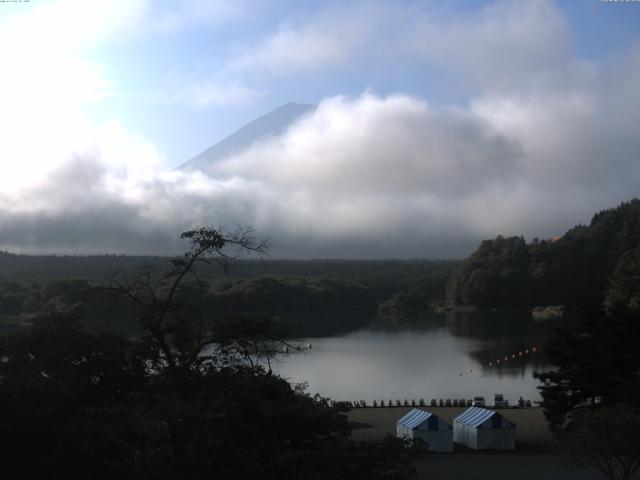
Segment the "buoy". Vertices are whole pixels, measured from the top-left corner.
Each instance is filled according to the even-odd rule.
[[[532,352],[536,352],[536,347],[534,347],[536,346],[532,347]]]
[[[496,363],[499,364],[500,364],[500,360],[497,360]]]
[[[459,376],[463,375],[462,374],[461,370],[460,372],[459,370]]]
[[[469,372],[471,373],[474,371],[471,369],[469,369]]]
[[[525,351],[525,354],[528,354],[529,352],[529,351],[527,348]]]
[[[505,355],[504,360],[507,361],[508,359],[507,355],[506,357]]]
[[[515,358],[515,354],[512,354],[512,358]]]
[[[521,350],[518,354],[520,356],[524,355],[523,354]]]
[[[489,364],[490,368],[492,366],[492,362],[490,362]]]

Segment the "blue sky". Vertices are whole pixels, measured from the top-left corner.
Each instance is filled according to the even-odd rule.
[[[24,250],[142,251],[152,232],[166,234],[185,225],[168,220],[179,207],[194,212],[185,222],[237,223],[241,220],[280,233],[283,256],[393,255],[395,241],[410,257],[463,255],[478,239],[500,233],[544,237],[588,219],[590,212],[613,205],[638,191],[636,88],[640,62],[640,2],[565,1],[367,1],[347,2],[135,0],[118,2],[64,0],[53,2],[33,1],[0,4],[0,54],[3,64],[0,124],[8,139],[0,148],[5,170],[0,186],[0,222],[21,232],[0,242]],[[317,114],[301,128],[259,151],[253,150],[220,166],[213,178],[177,177],[169,171],[251,120],[289,101],[322,105]],[[92,218],[97,208],[127,211],[135,220],[120,219],[114,212],[112,229],[131,239],[127,245],[69,241],[57,232],[74,219]],[[387,116],[407,128],[393,128],[388,157],[366,163],[372,155],[358,139],[371,145],[388,132],[376,126]],[[399,175],[396,191],[360,190],[360,178],[376,186],[371,170],[388,179]],[[288,159],[308,157],[312,177],[289,178],[279,170],[292,172]],[[414,225],[416,216],[424,219],[425,227],[416,229],[413,242],[400,241],[392,232]],[[305,143],[300,139],[316,139],[321,128],[335,135],[324,146]],[[405,186],[422,174],[425,187],[407,198]],[[337,192],[341,172],[352,171],[352,182]],[[310,251],[298,248],[308,234],[317,240]],[[330,233],[314,231],[319,218],[328,221]],[[74,186],[72,192],[56,190],[52,179]],[[210,206],[232,204],[237,217]],[[592,131],[588,145],[576,145],[580,134]],[[170,249],[171,242],[160,241],[149,250]],[[272,166],[267,172],[255,167],[268,159]],[[498,184],[483,177],[483,171],[502,179]],[[377,231],[379,221],[388,222],[389,231]],[[246,198],[247,191],[259,192],[257,199]],[[476,181],[469,185],[468,172],[475,172]],[[267,214],[259,208],[266,203],[273,209]]]
[[[337,95],[358,95],[367,89],[382,95],[400,92],[425,98],[429,103],[466,103],[470,95],[463,84],[451,86],[451,82],[457,83],[456,77],[433,65],[410,58],[400,58],[395,61],[379,58],[367,52],[358,52],[348,63],[309,71],[284,71],[279,75],[231,74],[229,81],[244,84],[260,93],[253,101],[212,106],[207,108],[186,108],[180,112],[173,106],[166,108],[151,100],[138,105],[124,101],[113,109],[122,118],[141,119],[130,128],[141,127],[143,132],[151,137],[159,136],[170,163],[179,163],[256,117],[286,102],[316,103],[327,97]],[[136,71],[140,56],[149,69],[139,73],[139,90],[144,91],[152,84],[162,89],[162,78],[171,85],[173,75],[198,70],[201,76],[213,75],[234,56],[236,50],[260,45],[272,37],[285,25],[302,28],[313,23],[316,16],[335,11],[338,16],[344,2],[282,2],[277,9],[265,3],[247,6],[247,11],[217,29],[204,24],[190,26],[187,32],[183,30],[141,39],[134,49],[125,48],[113,55],[114,72],[122,85],[131,83],[130,71]],[[568,23],[569,45],[576,57],[596,62],[607,62],[610,57],[625,51],[639,38],[640,6],[632,4],[606,3],[599,1],[572,0],[556,3],[557,7]],[[449,18],[461,15],[474,15],[494,2],[471,1],[467,2],[449,1],[445,2],[398,2],[399,8],[429,11],[430,7]],[[174,132],[179,127],[177,135],[171,134],[169,139],[155,132]],[[180,114],[178,123],[171,121]],[[397,24],[391,27],[401,29],[402,25]],[[357,13],[352,22],[358,23]],[[363,61],[357,61],[361,53]]]
[[[374,51],[384,46],[387,38],[397,42],[407,18],[386,22],[372,12],[386,4],[392,11],[426,16],[431,15],[454,22],[479,16],[483,9],[495,7],[496,2],[468,1],[411,2],[354,2],[282,2],[158,1],[131,7],[136,12],[134,22],[83,53],[85,60],[101,67],[112,91],[103,101],[84,104],[83,109],[90,118],[98,122],[115,118],[129,130],[141,133],[159,146],[170,165],[177,165],[254,118],[286,102],[316,103],[333,95],[358,95],[367,90],[383,95],[401,92],[424,98],[430,103],[465,103],[474,91],[440,65],[413,58],[406,50],[387,54]],[[373,29],[362,42],[371,42],[371,51],[364,45],[346,53],[348,60],[327,61],[316,68],[295,66],[295,61],[283,61],[280,71],[265,71],[256,66],[225,73],[225,67],[245,51],[262,47],[284,30],[303,32],[317,24],[320,32],[325,25],[327,36],[343,14],[349,16],[345,28],[367,25]],[[640,6],[630,3],[572,0],[554,3],[567,25],[568,45],[575,57],[597,62],[607,62],[610,57],[625,51],[638,40]],[[208,82],[217,82],[220,90],[210,101],[184,98],[180,100],[167,98]],[[8,4],[2,8],[11,11],[8,16],[28,16],[45,2],[32,1],[27,4]]]

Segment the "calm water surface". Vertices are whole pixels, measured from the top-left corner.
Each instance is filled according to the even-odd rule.
[[[536,400],[540,398],[536,388],[539,383],[531,377],[533,372],[549,369],[548,361],[541,352],[555,326],[535,324],[527,314],[444,315],[400,320],[375,320],[368,326],[352,332],[323,338],[303,338],[297,340],[302,344],[311,343],[312,348],[308,351],[287,356],[275,366],[280,374],[294,382],[309,382],[309,393],[317,393],[338,400],[365,400],[369,403],[374,400],[409,399],[470,398],[479,394],[492,401],[494,393],[503,393],[510,402],[515,402],[521,396],[526,399]]]

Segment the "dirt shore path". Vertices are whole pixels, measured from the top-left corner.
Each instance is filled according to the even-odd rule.
[[[529,408],[527,409],[501,409],[500,413],[517,425],[517,450],[512,452],[502,452],[474,451],[456,444],[453,453],[426,455],[416,461],[416,467],[420,478],[435,480],[482,480],[486,479],[499,480],[503,479],[518,480],[595,480],[604,478],[597,472],[590,470],[570,472],[563,468],[558,448],[548,430],[541,408]],[[409,411],[412,407],[393,407],[389,408],[366,408],[352,409],[348,416],[353,427],[352,436],[353,440],[376,440],[382,438],[387,434],[396,435],[396,421]],[[424,410],[430,411],[450,424],[466,408],[425,407]]]

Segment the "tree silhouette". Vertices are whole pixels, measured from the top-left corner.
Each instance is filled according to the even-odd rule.
[[[189,241],[190,247],[184,256],[172,259],[170,270],[160,274],[157,269],[150,265],[143,266],[138,275],[122,277],[115,276],[107,286],[101,288],[126,297],[136,306],[139,323],[151,336],[155,344],[162,353],[161,360],[172,368],[189,368],[199,361],[204,348],[217,341],[202,319],[194,318],[193,309],[177,300],[177,296],[181,288],[187,280],[200,281],[197,271],[198,264],[217,264],[227,272],[231,262],[240,255],[249,252],[266,255],[269,247],[269,240],[256,240],[253,229],[239,228],[228,234],[210,227],[201,227],[183,232],[181,238]]]
[[[146,266],[137,276],[117,277],[102,289],[124,297],[136,305],[139,321],[147,335],[135,338],[112,332],[85,331],[77,319],[60,313],[38,319],[32,329],[0,337],[0,436],[4,439],[0,457],[6,478],[127,479],[185,480],[206,478],[235,479],[327,478],[408,479],[416,475],[403,441],[389,437],[382,443],[352,443],[343,406],[306,393],[303,386],[292,385],[270,370],[269,360],[281,340],[269,319],[232,317],[210,325],[181,300],[180,292],[187,282],[200,283],[196,267],[199,263],[219,263],[224,269],[235,256],[246,251],[264,254],[267,244],[255,241],[251,231],[242,230],[228,236],[206,227],[183,233],[191,247],[184,257],[173,260],[170,268],[164,272]]]

